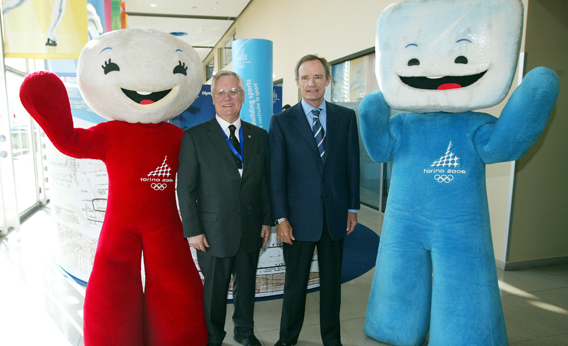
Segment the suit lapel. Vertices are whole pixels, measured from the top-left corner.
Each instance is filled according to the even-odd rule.
[[[326,101],[327,122],[326,127],[327,129],[326,133],[325,146],[325,154],[324,165],[326,161],[327,163],[327,159],[331,154],[332,149],[334,141],[338,131],[339,120],[339,116],[337,108],[332,104]]]
[[[236,170],[237,168],[233,154],[226,141],[224,133],[222,129],[216,119],[214,118],[208,122],[208,130],[209,130],[207,134],[209,138],[214,145],[235,167]]]
[[[303,108],[299,102],[294,108],[294,111],[291,113],[292,121],[294,125],[300,133],[310,148],[319,156],[319,152],[314,139],[311,129],[310,125],[307,120]]]
[[[243,147],[244,153],[243,157],[244,161],[243,178],[250,172],[250,168],[252,163],[254,159],[253,149],[256,138],[252,135],[251,126],[254,126],[244,122],[241,118],[241,126],[243,130],[243,140],[244,142]]]

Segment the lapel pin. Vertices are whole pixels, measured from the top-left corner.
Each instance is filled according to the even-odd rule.
[[[251,138],[251,135],[248,135],[248,138]]]

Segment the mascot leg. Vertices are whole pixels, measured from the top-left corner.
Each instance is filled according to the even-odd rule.
[[[364,330],[366,335],[382,342],[394,345],[420,345],[426,337],[428,331],[430,315],[431,287],[432,282],[430,253],[425,247],[426,233],[419,229],[416,222],[409,222],[410,216],[406,221],[393,219],[388,213],[384,223],[374,276],[367,308]]]
[[[143,245],[146,280],[144,300],[145,320],[145,338],[147,346],[175,346],[179,345],[194,346],[203,346],[207,344],[208,336],[203,304],[203,285],[191,255],[188,243],[182,236],[181,223],[178,227],[172,226],[147,233],[143,239]]]
[[[431,326],[429,344],[433,346],[444,345],[483,345],[504,346],[508,345],[507,336],[497,280],[491,236],[488,219],[484,226],[474,221],[438,230],[439,239],[433,241],[432,257],[433,269],[433,285]]]
[[[125,346],[129,345],[136,346],[143,345],[143,328],[142,309],[143,297],[141,277],[141,260],[142,242],[138,235],[125,230],[103,226],[99,240],[93,268],[87,287],[84,308],[84,346]]]

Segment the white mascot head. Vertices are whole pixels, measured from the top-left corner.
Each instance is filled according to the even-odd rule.
[[[379,86],[388,104],[393,108],[419,112],[461,112],[490,107],[502,101],[509,89],[514,75],[520,45],[523,11],[521,0],[462,0],[458,1],[438,0],[412,0],[394,4],[385,9],[377,23],[376,47],[377,55],[376,70]]]
[[[83,49],[79,58],[77,71],[78,87],[84,99],[91,109],[104,118],[132,123],[158,123],[172,118],[180,114],[191,105],[200,91],[203,80],[203,68],[198,55],[190,45],[167,33],[154,30],[132,29],[124,29],[107,33],[92,40]]]

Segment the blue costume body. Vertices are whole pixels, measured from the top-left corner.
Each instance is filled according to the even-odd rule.
[[[364,333],[382,342],[397,345],[420,345],[430,329],[429,345],[508,345],[497,280],[491,234],[485,180],[485,164],[515,160],[526,152],[544,129],[558,93],[558,80],[554,72],[545,68],[537,68],[529,73],[509,101],[499,119],[487,114],[474,112],[452,113],[398,113],[390,118],[390,110],[380,90],[367,95],[360,105],[362,138],[372,159],[379,162],[393,161],[392,177],[374,278],[368,304]]]

